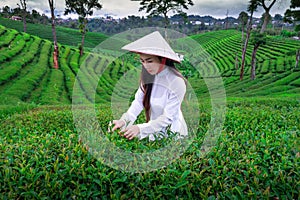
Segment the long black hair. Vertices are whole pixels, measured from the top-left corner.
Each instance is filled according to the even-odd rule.
[[[150,119],[150,108],[151,110],[150,99],[151,95],[154,81],[155,75],[151,75],[142,65],[141,77],[140,82],[141,88],[144,94],[143,102],[144,110],[145,108],[146,121],[147,123]],[[173,60],[167,59],[166,60],[165,66],[170,68],[174,73],[176,75],[179,77],[180,77],[186,82],[185,78],[183,76],[178,70],[175,66],[175,64]],[[159,60],[162,60],[162,57],[159,57]]]

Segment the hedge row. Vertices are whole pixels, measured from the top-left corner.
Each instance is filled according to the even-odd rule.
[[[41,45],[41,40],[40,40],[36,38],[32,38],[31,41],[26,43],[26,46],[20,54],[12,60],[12,61],[1,64],[0,73],[0,85],[8,81],[13,77],[17,76],[20,72],[26,65],[30,64],[37,55],[39,51],[39,49]]]
[[[30,94],[35,88],[39,86],[39,83],[42,79],[46,73],[46,71],[48,67],[48,60],[50,52],[51,46],[52,45],[49,41],[44,41],[41,49],[40,50],[38,62],[31,66],[30,71],[29,73],[25,75],[22,79],[15,81],[13,85],[3,93],[3,101],[8,103],[12,103],[17,99],[20,101],[24,101],[31,96],[30,95]],[[13,99],[14,101],[10,102],[10,99]]]

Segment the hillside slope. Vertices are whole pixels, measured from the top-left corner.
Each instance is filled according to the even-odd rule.
[[[62,44],[77,47],[80,43],[81,45],[81,35],[79,31],[74,29],[62,27],[60,26],[56,26],[56,30],[57,38],[58,42]],[[37,24],[27,23],[27,33],[41,38],[44,39],[52,41],[53,39],[52,31],[52,27],[49,25]],[[109,37],[104,34],[92,32],[87,32],[85,40],[85,44],[84,46],[88,48],[93,48]],[[23,30],[23,22],[20,21],[16,21],[0,17],[0,25],[4,26],[8,28],[14,29],[20,32],[24,31]]]
[[[0,26],[0,82],[1,104],[14,104],[18,102],[23,102],[43,104],[70,104],[71,102],[73,89],[82,94],[83,98],[81,101],[93,101],[92,97],[86,95],[92,88],[96,88],[95,99],[96,103],[102,103],[109,102],[113,92],[124,98],[132,98],[131,94],[124,93],[121,88],[118,90],[114,87],[122,76],[130,69],[137,70],[134,66],[135,59],[128,55],[119,59],[112,58],[108,55],[86,54],[81,58],[77,49],[62,45],[59,46],[60,56],[59,58],[60,66],[59,70],[53,69],[52,62],[52,43],[48,40],[43,39],[2,26]],[[241,33],[233,30],[213,32],[191,36],[195,41],[199,42],[210,55],[221,73],[226,91],[228,97],[278,96],[298,96],[300,93],[300,72],[299,68],[294,68],[294,52],[299,45],[298,41],[269,38],[268,45],[264,46],[258,53],[257,76],[256,80],[250,80],[249,76],[250,72],[250,65],[251,45],[247,54],[247,59],[245,73],[245,77],[243,81],[239,81],[239,69],[236,69],[235,64],[236,54],[240,48]],[[207,88],[201,77],[194,74],[189,79],[189,81],[199,96],[208,96]],[[77,77],[78,83],[74,88],[74,82],[79,69],[83,65],[90,66],[83,71],[84,76]],[[180,70],[185,70],[185,66],[181,66]],[[131,77],[127,77],[129,81]],[[132,87],[136,87],[133,83]]]
[[[299,41],[274,37],[267,37],[267,44],[259,48],[257,55],[256,72],[256,80],[250,80],[251,60],[251,56],[253,45],[249,45],[246,56],[245,71],[244,80],[240,80],[241,45],[241,34],[239,31],[231,30],[221,30],[223,31],[211,32],[192,36],[193,39],[201,44],[203,48],[207,51],[218,68],[223,79],[226,92],[229,97],[242,97],[265,96],[289,96],[300,95],[300,67],[295,68],[296,51],[300,45]],[[238,64],[236,66],[236,59],[238,60]]]
[[[84,76],[77,77],[79,84],[74,86],[83,93],[88,92],[91,88],[91,84],[98,84],[97,89],[97,93],[95,97],[96,102],[107,102],[110,98],[113,89],[112,84],[118,80],[131,65],[125,67],[121,67],[121,62],[117,60],[111,63],[112,58],[108,55],[101,54],[101,58],[98,54],[86,53],[81,58],[77,48],[73,48],[69,46],[59,44],[59,64],[60,68],[57,70],[53,68],[52,59],[53,46],[50,41],[31,35],[1,26],[0,27],[0,35],[1,39],[0,44],[0,82],[1,104],[14,104],[18,102],[23,102],[43,104],[67,104],[71,103],[73,89],[77,74],[81,66],[89,66],[88,71],[82,70]],[[104,74],[98,82],[99,74]],[[84,98],[89,101],[91,97]],[[117,41],[121,43],[126,41]]]

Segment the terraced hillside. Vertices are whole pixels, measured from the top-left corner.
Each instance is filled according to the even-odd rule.
[[[85,91],[89,90],[91,82],[96,82],[89,78],[97,79],[99,74],[103,72],[103,66],[106,66],[109,61],[109,56],[100,57],[86,54],[81,58],[77,49],[61,45],[59,47],[60,55],[59,59],[60,69],[54,70],[52,62],[52,46],[51,42],[34,36],[16,31],[12,29],[8,29],[1,26],[0,29],[1,40],[0,45],[0,83],[1,103],[6,104],[20,102],[33,102],[43,104],[67,104],[71,103],[72,92],[76,76],[81,65],[89,65],[89,71],[81,70],[86,75],[83,80],[78,77],[80,90]],[[99,81],[98,86],[97,93],[95,98],[97,102],[104,102],[109,99],[112,89],[113,82],[117,80],[130,65],[122,67],[120,62],[117,60],[110,64],[108,68]]]
[[[268,37],[267,41],[267,45],[261,47],[257,53],[256,80],[250,80],[250,75],[251,65],[250,65],[253,46],[249,45],[246,57],[245,73],[244,80],[240,81],[239,77],[240,73],[240,66],[236,66],[236,57],[241,62],[241,33],[233,30],[227,31],[209,32],[207,33],[193,36],[191,37],[200,43],[207,52],[211,55],[213,60],[219,69],[224,81],[225,88],[228,96],[240,97],[245,96],[287,95],[300,94],[300,67],[295,68],[295,54],[300,45],[299,41],[292,40],[273,37]]]
[[[58,42],[65,45],[75,46],[76,48],[80,43],[81,45],[81,33],[77,30],[63,27],[59,26],[56,26],[56,31]],[[43,39],[49,40],[51,41],[53,40],[52,29],[51,25],[47,25],[37,24],[27,23],[27,32],[28,34],[37,36]],[[106,39],[107,37],[106,35],[99,33],[91,32],[87,32],[86,34],[85,43],[85,47],[88,48],[93,48],[102,41]],[[5,27],[8,28],[14,29],[20,32],[24,31],[23,26],[23,22],[19,21],[16,21],[0,17],[0,24]]]
[[[81,71],[84,76],[77,77],[79,84],[75,85],[76,91],[80,91],[83,95],[93,88],[96,88],[95,101],[98,103],[109,101],[114,89],[114,86],[128,69],[134,69],[133,62],[135,61],[129,56],[112,61],[109,55],[105,56],[86,54],[81,58],[77,49],[68,46],[60,45],[60,69],[54,70],[52,64],[52,45],[50,41],[0,26],[0,34],[1,38],[0,47],[0,82],[1,104],[21,102],[32,102],[42,104],[67,104],[71,103],[74,82],[80,66],[90,66]],[[222,76],[228,97],[256,96],[277,95],[295,95],[300,94],[300,69],[294,67],[295,51],[300,43],[296,41],[272,38],[268,38],[268,44],[260,49],[258,53],[257,76],[256,80],[250,80],[249,76],[250,72],[250,65],[251,45],[249,48],[246,59],[245,77],[243,81],[239,81],[239,74],[240,70],[235,67],[236,54],[240,53],[241,45],[241,33],[233,30],[213,32],[192,36],[192,38],[201,44],[210,55],[217,66]],[[191,76],[189,80],[196,91],[200,95],[204,95],[208,92],[204,83],[199,83],[199,77],[195,76]],[[122,94],[122,90],[113,92],[125,97],[130,97],[129,94]],[[83,98],[88,101],[93,101],[92,97],[87,96]],[[181,66],[180,69],[185,71],[185,66]]]

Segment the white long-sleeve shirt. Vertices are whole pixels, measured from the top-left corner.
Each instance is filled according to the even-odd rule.
[[[163,71],[156,75],[155,76],[154,82],[150,99],[150,119],[148,123],[137,124],[140,130],[138,137],[139,139],[143,139],[149,136],[149,140],[155,140],[154,135],[160,132],[165,132],[167,127],[170,125],[170,130],[174,132],[178,132],[182,135],[187,135],[187,126],[182,113],[181,108],[181,104],[184,98],[186,90],[186,86],[184,80],[176,75],[170,68],[166,66]],[[144,108],[142,103],[144,94],[140,87],[135,94],[135,98],[128,110],[122,115],[121,119],[127,121],[131,125],[134,123],[138,116]]]

